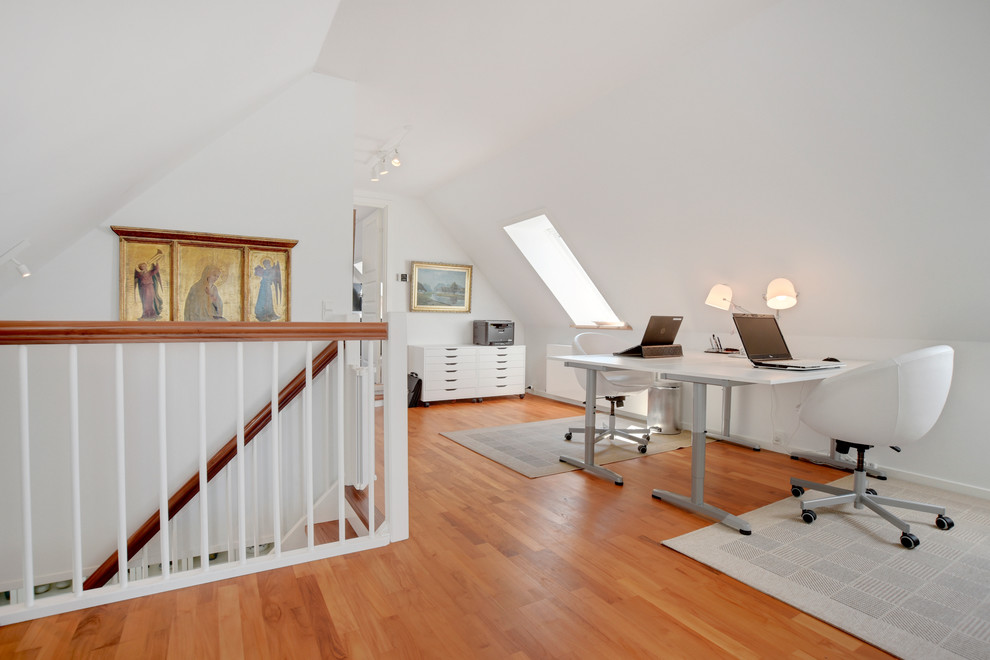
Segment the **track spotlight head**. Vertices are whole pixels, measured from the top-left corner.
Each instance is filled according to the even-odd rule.
[[[377,167],[373,166],[371,169],[371,175],[370,179],[372,182],[376,182],[380,180]]]
[[[385,155],[379,162],[377,168],[379,175],[386,175],[389,171]]]
[[[395,149],[392,156],[391,164],[396,167],[401,167],[401,162],[399,154],[398,149]]]
[[[30,276],[31,272],[26,264],[20,262],[16,259],[10,259],[14,263],[22,277],[22,278],[26,278]]]

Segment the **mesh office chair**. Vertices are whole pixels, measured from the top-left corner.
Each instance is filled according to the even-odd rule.
[[[940,416],[949,391],[953,368],[953,348],[946,346],[937,346],[919,350],[852,370],[821,381],[801,406],[800,418],[807,426],[835,440],[836,452],[845,453],[855,449],[857,456],[853,491],[794,478],[790,479],[792,496],[801,497],[807,489],[830,493],[829,497],[802,501],[802,519],[810,525],[817,517],[816,508],[852,502],[857,509],[867,507],[902,531],[901,544],[910,549],[919,546],[919,539],[909,531],[911,526],[883,507],[890,506],[937,514],[935,524],[939,529],[948,530],[954,522],[945,515],[945,507],[879,496],[876,490],[868,488],[864,457],[867,449],[877,445],[888,445],[900,452],[899,446],[913,442],[926,435]]]
[[[652,374],[634,371],[598,371],[596,381],[597,397],[605,398],[610,404],[608,427],[599,429],[595,437],[595,442],[608,438],[629,441],[637,443],[639,451],[645,454],[650,436],[650,428],[636,428],[620,429],[616,428],[615,408],[624,406],[625,395],[638,393],[646,390],[654,383]],[[586,355],[611,354],[628,346],[618,345],[612,337],[598,333],[581,333],[576,336],[571,344],[574,355]],[[569,428],[565,435],[565,440],[571,440],[573,433],[585,433],[585,428]],[[585,388],[585,374],[580,369],[575,369],[575,373],[582,387]]]

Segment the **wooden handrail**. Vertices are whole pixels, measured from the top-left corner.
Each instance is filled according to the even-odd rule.
[[[119,343],[225,342],[282,341],[387,340],[387,323],[355,323],[283,322],[264,323],[244,322],[210,322],[204,323],[176,321],[167,322],[31,321],[0,321],[0,345]]]
[[[160,509],[148,518],[128,540],[127,547],[128,560],[132,559],[160,530]],[[198,471],[168,500],[168,519],[170,520],[200,492]],[[87,590],[104,586],[118,571],[118,552],[114,551],[84,582],[83,589]],[[237,455],[237,438],[235,434],[207,463],[207,481],[211,480]],[[244,443],[246,447],[271,421],[271,405],[267,404],[244,427]],[[306,373],[304,368],[279,392],[278,406],[279,412],[305,389]],[[337,342],[332,342],[314,358],[312,372],[314,377],[322,372],[337,356]]]

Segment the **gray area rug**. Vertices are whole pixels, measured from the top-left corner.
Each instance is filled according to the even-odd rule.
[[[572,441],[565,441],[564,434],[569,427],[582,427],[584,422],[583,416],[522,424],[440,433],[444,436],[482,455],[530,478],[535,478],[579,469],[559,461],[561,454],[584,460],[584,435],[579,433],[574,435]],[[680,435],[652,434],[645,454],[639,453],[637,445],[619,440],[615,441],[603,440],[596,445],[596,463],[601,465],[690,446],[691,434],[684,430]],[[607,422],[607,416],[598,415],[599,429]],[[618,421],[617,428],[624,428],[635,424]]]
[[[935,515],[899,509],[893,511],[911,525],[911,532],[920,539],[920,547],[909,550],[899,544],[900,531],[865,508],[859,511],[850,505],[818,510],[818,519],[810,525],[801,521],[799,499],[791,497],[741,516],[753,526],[753,535],[743,536],[720,523],[664,542],[670,547],[893,654],[906,658],[943,658],[990,659],[990,501],[890,479],[869,481],[881,495],[942,505],[956,525],[947,532],[934,527]],[[851,475],[834,483],[851,489]],[[807,491],[805,499],[820,497],[819,492]]]

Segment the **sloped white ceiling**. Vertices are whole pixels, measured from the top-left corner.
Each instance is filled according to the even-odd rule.
[[[465,170],[480,165],[541,128],[573,114],[596,99],[677,59],[688,49],[780,1],[774,0],[620,0],[605,2],[585,0],[501,0],[494,2],[454,0],[342,0],[315,70],[356,82],[356,133],[355,182],[362,187],[420,197]],[[370,157],[406,126],[411,127],[401,149],[405,164],[375,184],[370,182]]]
[[[312,70],[339,0],[317,0],[240,2],[233,0],[150,2],[103,0],[88,2],[41,0],[0,3],[0,152],[0,253],[27,238],[31,243],[22,258],[36,268],[111,215],[131,197],[300,76]],[[7,284],[11,269],[2,269],[0,285]]]

